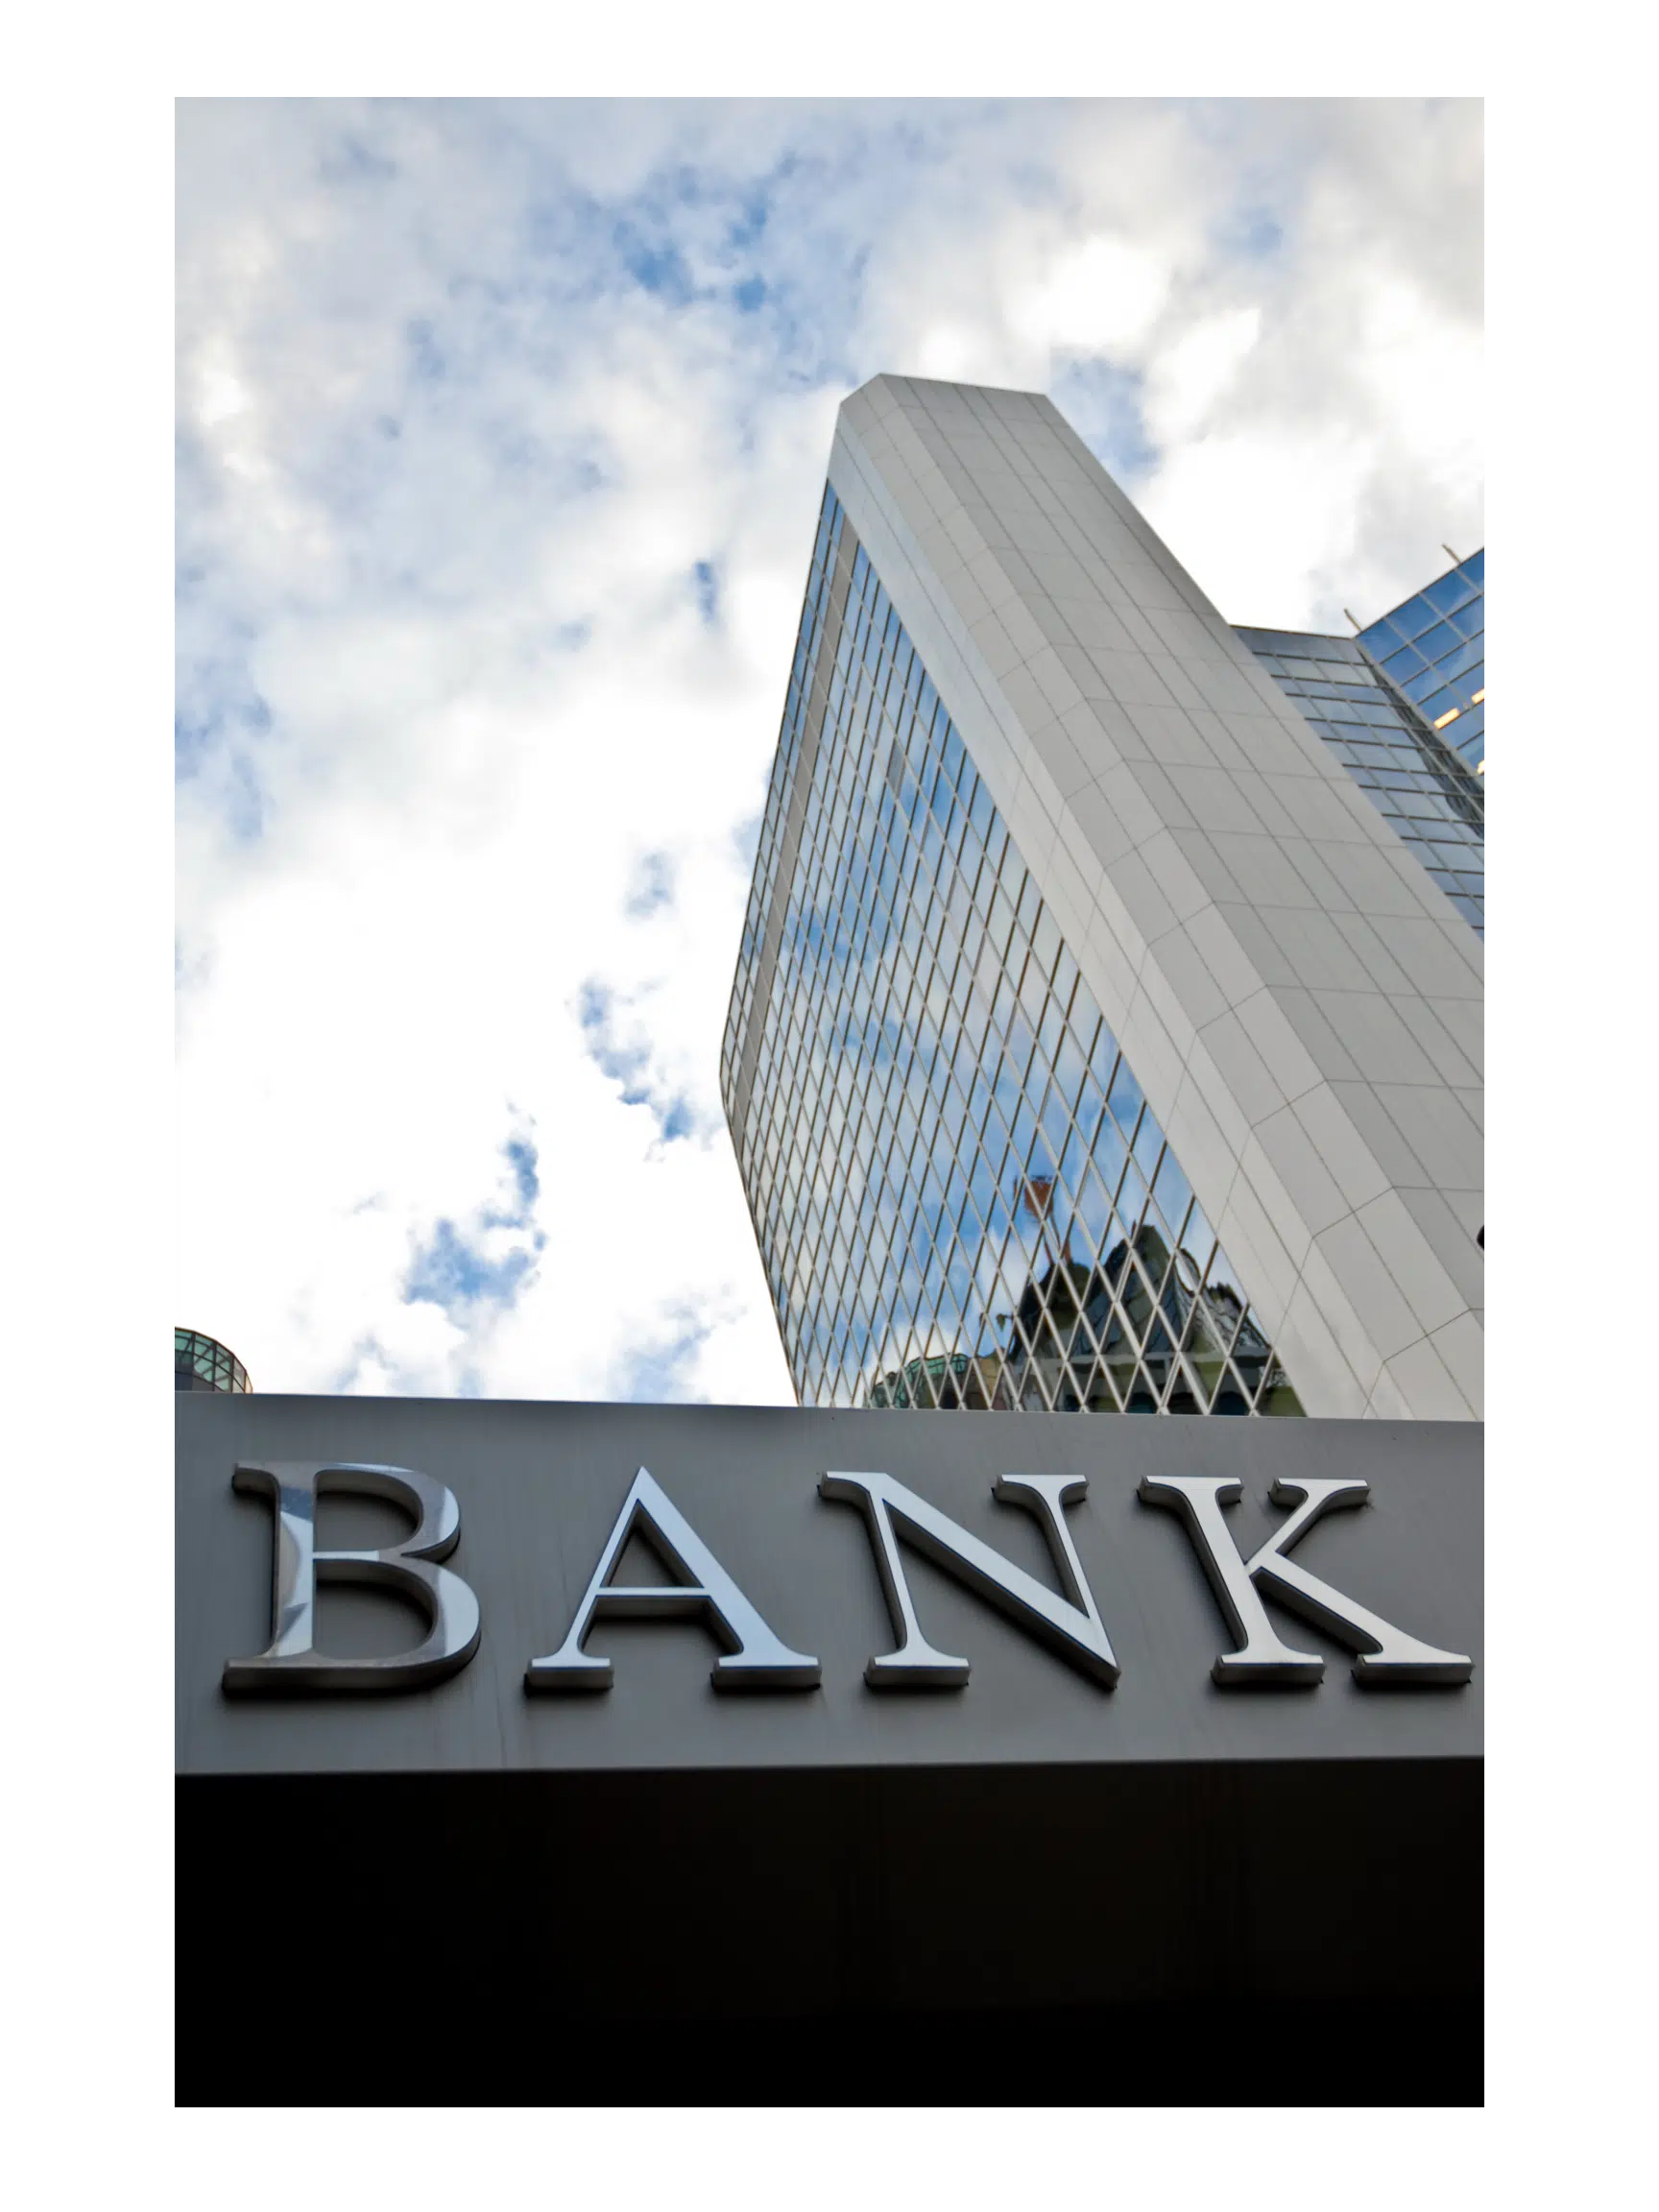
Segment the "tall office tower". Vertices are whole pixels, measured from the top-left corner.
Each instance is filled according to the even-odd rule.
[[[1484,934],[1484,791],[1476,770],[1436,731],[1356,639],[1238,627],[1237,634],[1297,704],[1314,730],[1466,920]],[[1438,684],[1437,674],[1424,669],[1418,687]],[[1478,673],[1474,680],[1483,702],[1483,684]]]
[[[1484,565],[1482,548],[1358,634],[1358,644],[1477,775],[1483,775],[1484,635]]]
[[[246,1368],[226,1346],[199,1332],[175,1328],[175,1391],[249,1393],[251,1385]]]
[[[1481,1406],[1480,939],[1286,691],[1220,616],[1046,397],[883,375],[841,407],[724,1041],[722,1094],[794,1383],[804,1404],[1468,1418]]]

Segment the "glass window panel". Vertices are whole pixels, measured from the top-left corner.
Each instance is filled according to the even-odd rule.
[[[1173,1234],[1178,1235],[1185,1226],[1191,1198],[1190,1187],[1171,1148],[1166,1145],[1154,1186],[1154,1192],[1164,1215]]]
[[[1128,1146],[1110,1118],[1103,1113],[1091,1142],[1091,1158],[1107,1190],[1116,1196],[1128,1156]]]
[[[1051,1070],[1055,1069],[1062,1047],[1062,1041],[1068,1034],[1059,1005],[1051,997],[1046,1005],[1038,1033],[1038,1037],[1045,1066]]]
[[[1076,1110],[1081,1095],[1085,1073],[1085,1065],[1072,1029],[1067,1026],[1062,1029],[1052,1059],[1055,1079],[1070,1109]]]
[[[1081,1188],[1083,1166],[1090,1155],[1089,1136],[1080,1128],[1073,1126],[1066,1138],[1061,1160],[1061,1174],[1066,1189],[1074,1197]]]
[[[1116,1039],[1102,1021],[1095,1027],[1093,1043],[1088,1048],[1090,1076],[1103,1094],[1109,1093],[1118,1061]]]
[[[1117,1064],[1108,1094],[1112,1112],[1125,1137],[1132,1140],[1143,1100],[1140,1087],[1126,1062],[1119,1059]]]
[[[1416,637],[1434,627],[1439,618],[1437,611],[1430,605],[1424,595],[1419,594],[1397,611],[1391,618],[1396,629],[1407,637]]]
[[[1066,1102],[1051,1083],[1041,1112],[1040,1120],[1054,1158],[1058,1161],[1068,1144],[1070,1135],[1070,1118]]]
[[[1017,1160],[1022,1164],[1031,1157],[1037,1127],[1036,1118],[1029,1101],[1022,1097],[1020,1102],[1011,1130],[1011,1144]]]
[[[1054,969],[1052,988],[1057,1005],[1063,1016],[1069,1016],[1072,995],[1077,979],[1076,964],[1068,949],[1062,942]]]
[[[1472,596],[1474,588],[1458,570],[1455,569],[1426,589],[1422,596],[1427,605],[1438,615],[1444,615],[1464,603]]]
[[[1405,694],[1416,704],[1420,704],[1427,695],[1437,686],[1438,679],[1432,670],[1426,668],[1421,675],[1415,675],[1402,684],[1401,687]]]
[[[1006,957],[1014,925],[1014,910],[1005,893],[999,887],[992,900],[988,938],[993,951],[998,959]]]
[[[1096,1004],[1087,983],[1079,976],[1074,988],[1070,1010],[1070,1020],[1077,1037],[1080,1050],[1087,1056],[1091,1048],[1100,1018]]]

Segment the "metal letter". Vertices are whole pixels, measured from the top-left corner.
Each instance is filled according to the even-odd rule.
[[[460,1509],[451,1490],[423,1474],[400,1467],[307,1461],[236,1465],[231,1485],[240,1493],[266,1496],[274,1501],[273,1640],[263,1654],[226,1663],[222,1680],[226,1693],[389,1692],[432,1685],[465,1667],[479,1644],[480,1613],[474,1593],[457,1574],[432,1563],[452,1553],[460,1534]],[[379,1585],[415,1599],[427,1615],[431,1632],[418,1647],[384,1658],[341,1659],[322,1655],[313,1648],[316,1583],[320,1580]],[[417,1526],[406,1542],[383,1550],[318,1551],[315,1548],[315,1499],[324,1492],[385,1498],[410,1513]]]
[[[1256,1588],[1258,1575],[1281,1602],[1346,1644],[1358,1654],[1353,1674],[1362,1684],[1465,1684],[1472,1678],[1473,1659],[1423,1644],[1360,1606],[1284,1556],[1327,1510],[1365,1503],[1370,1486],[1361,1479],[1275,1480],[1270,1493],[1274,1503],[1298,1507],[1273,1536],[1245,1562],[1234,1542],[1220,1505],[1242,1497],[1241,1481],[1216,1477],[1142,1478],[1138,1490],[1142,1503],[1178,1509],[1188,1525],[1218,1603],[1241,1648],[1216,1657],[1214,1680],[1227,1687],[1315,1684],[1323,1679],[1325,1659],[1284,1644],[1270,1624]]]
[[[821,1677],[820,1660],[790,1650],[771,1630],[645,1468],[639,1468],[562,1647],[530,1663],[526,1672],[526,1689],[562,1692],[609,1691],[613,1683],[612,1660],[583,1652],[581,1646],[596,1614],[645,1620],[702,1618],[728,1649],[714,1664],[710,1679],[718,1691],[797,1690],[817,1687]],[[669,1570],[685,1578],[679,1586],[632,1588],[608,1585],[607,1578],[636,1528]]]
[[[900,1648],[869,1659],[864,1678],[872,1689],[966,1686],[970,1673],[969,1660],[941,1653],[929,1644],[919,1627],[899,1553],[895,1524],[918,1551],[1108,1689],[1118,1679],[1119,1669],[1077,1557],[1061,1506],[1087,1494],[1086,1477],[1004,1475],[992,1487],[1000,1502],[1037,1507],[1067,1601],[885,1473],[826,1472],[819,1484],[821,1497],[860,1506],[871,1528],[878,1572]]]

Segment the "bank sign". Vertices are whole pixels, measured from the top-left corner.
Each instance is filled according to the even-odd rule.
[[[1456,1755],[1478,1752],[1481,1431],[1470,1425],[785,1412],[765,1410],[187,1396],[178,1402],[179,1745],[180,1770],[500,1767]]]

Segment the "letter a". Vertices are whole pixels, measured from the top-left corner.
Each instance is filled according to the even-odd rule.
[[[727,1649],[712,1668],[712,1684],[719,1691],[766,1691],[806,1689],[819,1685],[820,1661],[789,1649],[772,1631],[646,1469],[640,1467],[612,1530],[565,1640],[559,1650],[531,1662],[526,1671],[527,1690],[581,1693],[612,1689],[614,1671],[610,1659],[583,1652],[582,1645],[595,1615],[650,1620],[702,1618]],[[606,1581],[636,1527],[670,1570],[685,1578],[678,1585],[627,1588]]]

